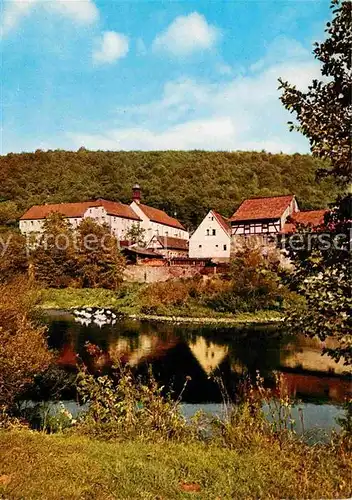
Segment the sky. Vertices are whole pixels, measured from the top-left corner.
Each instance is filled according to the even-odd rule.
[[[313,43],[324,39],[325,24],[331,17],[328,0],[221,0],[175,1],[169,0],[0,0],[0,111],[1,115],[0,153],[56,149],[78,150],[82,146],[92,150],[164,150],[168,149],[241,150],[265,150],[271,152],[304,153],[309,151],[308,140],[296,132],[290,132],[287,123],[292,117],[279,102],[278,78],[282,77],[304,91],[313,78],[319,78],[321,68],[312,55]]]

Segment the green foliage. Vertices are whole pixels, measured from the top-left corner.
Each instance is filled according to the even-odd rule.
[[[132,225],[126,233],[125,236],[125,240],[129,241],[132,244],[136,244],[141,247],[145,247],[146,246],[145,235],[146,230],[138,225],[139,224],[132,224]]]
[[[299,236],[303,238],[302,250],[293,250],[288,242],[287,248],[292,259],[296,266],[290,278],[291,282],[291,287],[295,289],[305,298],[306,306],[303,310],[292,308],[288,321],[292,329],[312,337],[316,336],[321,340],[332,339],[338,345],[334,347],[325,347],[323,351],[328,354],[338,362],[341,357],[346,364],[352,364],[352,319],[351,315],[352,307],[352,300],[351,289],[352,275],[350,245],[350,206],[352,202],[352,198],[345,198],[344,203],[327,215],[325,223],[319,228],[313,237],[309,232],[299,232]],[[328,244],[323,245],[319,236],[323,236]]]
[[[296,115],[299,123],[295,128],[303,133],[310,141],[312,152],[314,156],[330,161],[332,168],[331,172],[339,181],[350,182],[352,174],[351,161],[351,147],[352,109],[351,101],[352,85],[351,63],[352,59],[352,5],[350,0],[332,0],[331,5],[334,16],[332,22],[327,23],[326,33],[327,37],[325,41],[315,44],[314,54],[316,59],[322,63],[322,73],[324,80],[314,80],[306,93],[302,92],[287,82],[280,82],[283,93],[281,99],[285,107]]]
[[[170,395],[163,396],[163,387],[159,387],[150,371],[146,382],[136,378],[128,367],[117,366],[115,370],[114,376],[100,376],[96,378],[84,369],[80,372],[78,383],[78,393],[83,403],[89,403],[89,407],[78,423],[78,431],[106,439],[117,438],[138,437],[150,440],[176,438],[184,436],[186,429],[186,422],[180,411],[180,400],[172,401]],[[89,344],[88,351],[97,357],[100,353],[100,349]]]
[[[113,308],[118,306],[117,297],[116,292],[109,290],[100,288],[88,289],[85,288],[81,289],[68,287],[64,289],[58,289],[50,288],[42,289],[40,294],[41,302],[40,306],[44,309],[61,309],[63,310],[75,308],[86,307]]]
[[[26,275],[28,271],[28,259],[26,245],[26,238],[16,231],[8,231],[0,232],[0,285],[22,275]]]
[[[36,302],[36,292],[27,282],[24,278],[18,279],[6,285],[0,285],[0,409],[5,407],[10,413],[16,400],[21,395],[25,388],[33,382],[35,376],[47,368],[52,359],[47,347],[45,332],[45,328],[39,325],[35,317],[34,307]]]
[[[77,272],[77,264],[75,256],[74,234],[69,223],[62,214],[54,213],[44,221],[44,229],[43,233],[40,237],[39,241],[31,255],[31,259],[36,280],[47,286],[62,288],[69,286],[74,282]]]
[[[0,201],[0,227],[5,226],[14,225],[16,221],[20,215],[20,213],[16,204],[12,201]]]
[[[116,290],[122,282],[125,261],[119,250],[117,240],[110,232],[108,226],[99,224],[88,218],[83,220],[75,231],[61,214],[54,213],[45,220],[43,233],[33,251],[31,257],[35,278],[47,287],[61,288],[72,287],[97,288],[104,288]]]
[[[35,204],[82,201],[99,197],[130,203],[132,185],[137,181],[141,184],[143,201],[151,205],[165,210],[171,215],[177,212],[177,216],[188,228],[196,228],[211,207],[227,216],[231,216],[243,199],[253,196],[295,193],[302,209],[326,207],[335,197],[338,191],[331,180],[325,179],[319,185],[315,181],[316,170],[325,166],[323,161],[314,159],[308,155],[289,155],[260,152],[205,152],[201,151],[127,152],[82,151],[72,152],[56,151],[0,155],[0,197],[14,201],[22,212]]]
[[[207,302],[208,305],[218,311],[235,313],[240,312],[254,312],[260,310],[279,310],[284,307],[285,299],[292,299],[292,295],[282,283],[278,274],[279,268],[278,261],[273,261],[263,256],[259,250],[244,250],[236,255],[231,262],[228,285],[225,290],[211,297]]]
[[[111,234],[108,225],[100,225],[91,219],[87,218],[82,220],[77,230],[77,248],[75,254],[75,258],[77,269],[77,275],[79,286],[85,288],[106,288],[116,290],[122,282],[125,264],[125,260],[119,250],[118,243],[115,237]]]
[[[286,246],[296,266],[293,276],[293,285],[305,297],[307,305],[304,311],[293,311],[289,320],[296,331],[318,337],[322,340],[331,339],[337,343],[337,347],[323,349],[337,361],[343,357],[345,364],[352,364],[351,271],[351,242],[352,194],[337,199],[334,209],[327,216],[325,222],[317,231],[323,238],[311,239],[306,229],[298,227],[298,232],[303,239],[302,250],[292,250],[292,245]],[[352,105],[351,101],[352,81],[351,65],[352,55],[352,32],[351,1],[333,0],[331,4],[334,16],[332,22],[327,24],[327,37],[324,42],[315,44],[315,56],[322,64],[322,75],[327,78],[323,81],[314,80],[307,93],[302,93],[286,82],[280,84],[284,91],[281,99],[285,107],[296,114],[299,124],[297,128],[310,139],[312,154],[317,157],[330,160],[332,168],[324,174],[330,174],[341,184],[347,186],[351,181],[351,144],[350,137],[352,121]]]

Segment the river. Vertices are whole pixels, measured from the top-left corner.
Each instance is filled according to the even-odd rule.
[[[94,324],[84,325],[78,323],[73,315],[63,312],[56,312],[47,317],[50,346],[58,351],[57,366],[69,373],[75,373],[78,355],[93,371],[108,372],[116,362],[127,363],[138,373],[144,373],[150,365],[157,380],[177,395],[183,387],[186,377],[191,377],[182,398],[184,413],[191,414],[200,408],[213,413],[221,412],[222,396],[217,379],[220,376],[228,393],[234,399],[245,374],[255,377],[257,370],[264,378],[266,386],[274,386],[274,372],[279,374],[287,391],[298,402],[297,406],[303,409],[305,430],[319,428],[329,431],[338,427],[335,418],[342,415],[342,405],[345,399],[351,395],[351,379],[342,363],[337,364],[329,358],[321,355],[321,342],[303,337],[286,334],[282,326],[260,326],[232,327],[178,324],[121,319],[114,324],[98,326]],[[85,345],[87,341],[101,348],[101,355],[93,360],[88,354]],[[72,402],[73,396],[66,393],[67,406],[74,411],[77,403]]]

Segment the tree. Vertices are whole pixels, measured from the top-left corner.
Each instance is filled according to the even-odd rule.
[[[286,109],[295,114],[299,123],[296,127],[291,123],[292,128],[299,130],[309,139],[313,155],[330,161],[332,168],[330,172],[342,182],[350,182],[352,174],[351,161],[351,137],[352,113],[351,109],[352,77],[351,69],[352,55],[352,22],[351,1],[333,0],[331,4],[334,16],[332,23],[328,22],[325,30],[328,35],[325,41],[321,43],[315,43],[314,55],[322,64],[321,72],[324,78],[319,81],[315,79],[309,87],[308,92],[303,93],[287,82],[280,81],[280,88],[284,90],[281,99]]]
[[[21,277],[5,285],[0,285],[0,407],[10,413],[16,400],[33,381],[35,376],[45,370],[52,361],[52,356],[48,349],[45,334],[45,328],[36,322],[34,312],[35,298],[36,292],[28,284],[28,279]]]
[[[137,224],[132,224],[132,225],[126,233],[124,238],[132,244],[136,244],[139,246],[144,247],[146,246],[145,235],[146,230]]]
[[[330,212],[326,215],[325,222],[314,232],[298,227],[298,235],[301,239],[299,251],[292,236],[285,244],[296,266],[290,283],[307,299],[304,311],[293,311],[289,320],[292,326],[298,331],[312,337],[316,336],[323,341],[330,339],[337,345],[327,346],[323,349],[337,361],[343,357],[345,364],[352,364],[351,276],[351,218],[352,197],[350,193],[338,199]],[[306,93],[299,91],[289,83],[280,81],[283,92],[281,99],[285,107],[296,114],[299,125],[290,127],[299,130],[309,138],[313,155],[330,161],[331,168],[320,175],[332,175],[338,183],[346,188],[351,179],[351,147],[350,140],[352,109],[351,102],[351,78],[352,36],[351,1],[332,0],[334,19],[326,26],[327,37],[324,42],[315,44],[314,54],[316,58],[322,62],[322,74],[326,79],[321,81],[314,80]]]
[[[0,202],[0,226],[4,226],[13,225],[16,221],[19,216],[19,213],[17,205],[12,201],[4,201]]]
[[[43,234],[39,237],[39,241],[35,246],[35,248],[31,255],[31,261],[33,265],[36,280],[48,286],[59,288],[66,287],[72,285],[76,276],[76,267],[75,246],[74,233],[71,227],[62,214],[57,213],[53,213],[44,221]]]
[[[28,271],[28,259],[26,245],[26,238],[17,232],[14,231],[0,232],[0,284],[11,280],[20,275],[25,275]]]
[[[82,287],[94,288],[99,287],[116,290],[122,281],[125,264],[124,258],[120,252],[116,238],[110,232],[108,225],[101,225],[89,218],[82,220],[77,229],[77,239],[76,264],[78,284]]]

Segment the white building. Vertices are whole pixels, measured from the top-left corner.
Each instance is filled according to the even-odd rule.
[[[32,207],[20,218],[19,225],[20,231],[25,235],[33,234],[40,235],[43,231],[44,220],[52,213],[61,213],[71,225],[75,229],[84,218],[91,218],[100,224],[104,223],[108,225],[112,233],[119,239],[124,239],[126,233],[134,223],[140,225],[141,221],[137,214],[132,210],[130,206],[117,202],[100,199],[86,202],[37,205]]]
[[[141,189],[137,183],[133,188],[133,200],[130,206],[132,209],[138,216],[141,220],[140,226],[145,230],[145,240],[147,243],[151,240],[153,236],[162,236],[175,238],[179,238],[185,240],[189,240],[189,233],[181,223],[175,218],[171,217],[163,211],[141,203]]]
[[[20,219],[19,226],[22,234],[27,235],[31,234],[40,235],[43,231],[44,220],[52,213],[60,213],[66,218],[73,228],[77,227],[83,219],[89,217],[101,224],[106,223],[109,227],[112,233],[119,240],[126,240],[126,234],[133,226],[137,225],[145,230],[144,238],[147,244],[154,236],[163,236],[188,240],[189,234],[181,223],[176,219],[168,215],[163,211],[140,203],[141,192],[139,186],[135,185],[133,189],[133,200],[130,206],[119,202],[100,199],[86,202],[36,205],[30,208]]]
[[[213,210],[210,210],[196,230],[190,238],[189,245],[189,258],[211,258],[216,261],[225,261],[230,258],[231,236],[231,227],[227,220],[222,216]]]

